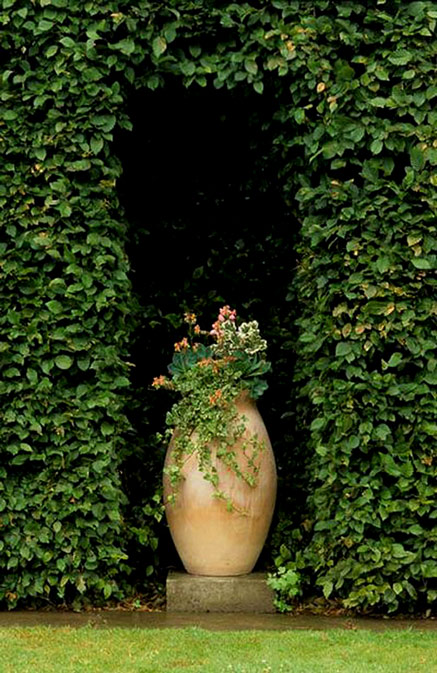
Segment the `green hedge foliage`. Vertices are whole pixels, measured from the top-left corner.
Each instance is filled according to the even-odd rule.
[[[321,48],[327,57],[318,86],[322,99],[318,107],[326,122],[304,138],[310,159],[320,163],[320,179],[302,188],[297,195],[304,211],[299,292],[305,306],[300,322],[300,373],[305,393],[314,405],[311,434],[313,490],[309,500],[313,534],[303,556],[326,596],[342,597],[346,606],[379,609],[431,609],[437,597],[437,510],[436,506],[437,366],[436,354],[437,332],[437,241],[436,218],[437,153],[436,74],[435,68],[437,11],[433,2],[394,3],[353,16],[350,7],[335,21],[319,23]],[[336,57],[340,41],[350,46],[348,63]]]
[[[126,247],[128,228],[116,193],[122,167],[114,152],[114,132],[131,128],[126,102],[132,87],[155,90],[176,78],[186,87],[245,88],[274,101],[269,132],[273,135],[270,158],[277,166],[284,202],[298,209],[301,225],[296,278],[288,293],[298,309],[296,348],[295,388],[300,391],[301,447],[289,447],[306,457],[312,484],[296,561],[302,573],[326,595],[361,609],[419,609],[431,607],[437,594],[436,499],[436,248],[437,125],[435,65],[437,13],[435,3],[390,1],[375,3],[275,0],[243,3],[151,1],[1,0],[0,183],[1,408],[0,415],[0,603],[12,607],[45,600],[63,602],[122,597],[133,569],[131,547],[142,543],[147,565],[157,544],[152,521],[159,513],[152,499],[133,517],[128,505],[129,485],[122,467],[136,449],[127,417],[131,394],[130,351],[138,305],[132,291]],[[294,524],[300,515],[285,511],[285,517]]]
[[[125,502],[119,471],[126,422],[124,393],[129,384],[128,347],[130,299],[127,258],[124,250],[125,228],[118,216],[115,183],[121,168],[109,150],[115,121],[124,124],[119,83],[109,78],[111,47],[105,44],[106,57],[102,59],[96,47],[98,6],[52,2],[16,2],[4,0],[0,16],[2,57],[0,202],[1,206],[1,324],[0,573],[0,601],[10,607],[37,599],[57,602],[78,600],[80,596],[99,597],[121,596],[119,581],[127,555],[122,512]],[[109,30],[117,21],[108,16]],[[114,58],[120,64],[124,55]]]

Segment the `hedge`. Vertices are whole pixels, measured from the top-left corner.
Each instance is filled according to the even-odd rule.
[[[0,601],[9,607],[45,601],[60,602],[121,598],[132,585],[134,548],[142,545],[146,565],[153,569],[159,507],[151,496],[138,510],[129,505],[130,487],[125,467],[143,441],[133,433],[128,415],[132,397],[132,342],[141,317],[126,251],[132,234],[120,203],[118,184],[123,169],[114,149],[114,134],[129,130],[128,99],[133,88],[155,90],[177,80],[185,87],[251,91],[272,102],[272,119],[264,124],[273,139],[268,159],[277,169],[277,186],[293,221],[283,239],[297,246],[297,262],[289,261],[294,279],[272,320],[273,349],[280,350],[284,322],[295,321],[288,339],[297,362],[282,390],[301,396],[295,417],[301,444],[284,450],[284,473],[297,460],[306,461],[311,482],[305,513],[289,511],[284,497],[282,517],[293,528],[295,561],[307,584],[355,609],[431,610],[437,591],[435,464],[436,438],[436,247],[437,124],[435,70],[437,10],[433,2],[384,1],[370,7],[358,2],[261,0],[242,3],[121,1],[3,0],[0,4],[2,67],[0,147],[1,297]],[[291,362],[278,354],[278,365]]]

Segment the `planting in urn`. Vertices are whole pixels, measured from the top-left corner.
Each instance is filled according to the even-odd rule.
[[[263,377],[271,368],[266,359],[267,342],[261,337],[257,321],[238,323],[236,311],[224,305],[210,330],[203,330],[198,324],[194,313],[186,313],[185,318],[188,328],[188,335],[175,344],[173,358],[169,368],[169,375],[154,378],[153,387],[175,391],[182,396],[173,405],[166,418],[167,431],[166,438],[171,439],[172,457],[165,470],[171,485],[170,502],[175,500],[182,475],[182,467],[188,456],[196,455],[199,469],[205,480],[211,482],[214,496],[225,499],[229,508],[233,507],[232,501],[221,485],[217,467],[217,461],[225,465],[250,486],[256,486],[259,468],[258,454],[263,450],[263,443],[255,434],[247,438],[245,416],[238,412],[236,402],[246,398],[256,401],[268,386]],[[235,448],[240,443],[245,457],[244,464],[236,457]]]

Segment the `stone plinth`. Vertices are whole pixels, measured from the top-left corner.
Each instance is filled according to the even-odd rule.
[[[219,577],[192,575],[182,572],[169,572],[166,585],[167,597],[167,612],[219,612],[230,613],[234,612],[247,613],[275,613],[273,602],[273,592],[266,584],[267,573],[257,572],[245,575],[229,577]]]

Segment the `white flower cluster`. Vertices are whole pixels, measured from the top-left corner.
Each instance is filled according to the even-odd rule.
[[[220,336],[215,348],[221,355],[230,355],[237,351],[242,351],[249,355],[253,355],[259,352],[267,350],[267,342],[261,338],[258,322],[254,321],[243,323],[237,328],[234,322],[230,321],[225,321],[221,326]]]
[[[238,339],[240,343],[240,349],[251,355],[256,354],[254,353],[265,351],[267,348],[267,344],[266,340],[262,339],[260,334],[258,322],[255,320],[250,322],[241,324],[237,331]]]

